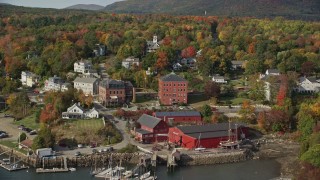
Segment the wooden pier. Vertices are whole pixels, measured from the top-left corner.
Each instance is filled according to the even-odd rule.
[[[64,172],[68,172],[69,170],[67,167],[67,161],[65,157],[63,159],[64,167],[62,168],[51,168],[49,169],[44,167],[44,163],[42,168],[38,168],[36,169],[36,173],[55,173]]]
[[[3,164],[0,160],[0,167],[1,167],[11,172],[12,171],[16,171],[26,169],[30,167],[27,166],[23,166],[25,165],[19,166],[17,166],[13,164],[11,165]]]

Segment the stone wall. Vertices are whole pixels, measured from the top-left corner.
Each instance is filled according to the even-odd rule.
[[[209,153],[189,154],[182,154],[180,158],[182,158],[177,163],[180,165],[184,166],[195,165],[208,165],[217,164],[228,163],[239,162],[244,161],[251,158],[250,152],[248,151],[229,151],[231,152],[215,153]]]

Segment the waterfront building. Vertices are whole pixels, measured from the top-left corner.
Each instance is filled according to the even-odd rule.
[[[152,143],[156,141],[159,142],[165,141],[169,138],[167,136],[169,128],[167,124],[162,120],[159,118],[154,117],[146,114],[143,114],[138,120],[137,122],[140,124],[141,128],[135,129],[132,132],[132,133],[135,137],[136,140],[143,143]]]
[[[200,148],[216,148],[220,146],[220,142],[229,140],[231,137],[234,141],[237,136],[238,139],[245,138],[248,134],[248,128],[244,124],[238,123],[218,123],[216,124],[199,125],[187,126],[178,126],[170,128],[168,134],[169,138],[169,142],[173,143],[179,146],[190,149]],[[230,130],[229,128],[230,125]]]

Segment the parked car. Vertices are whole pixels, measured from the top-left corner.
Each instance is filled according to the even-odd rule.
[[[92,149],[92,153],[94,154],[98,152],[97,151],[96,149]]]
[[[78,148],[83,148],[83,145],[82,144],[78,144]]]
[[[26,127],[24,125],[20,125],[19,124],[18,129],[22,130],[24,130],[22,129]]]
[[[6,133],[0,133],[0,138],[4,138],[8,137],[8,134]]]
[[[28,128],[24,128],[21,130],[28,132],[28,133],[32,131],[32,129]]]
[[[75,156],[80,156],[81,154],[81,152],[77,151],[75,154]]]
[[[37,131],[35,130],[33,130],[28,133],[31,135],[36,135],[37,133]]]
[[[11,115],[9,114],[4,114],[4,117],[11,117]]]

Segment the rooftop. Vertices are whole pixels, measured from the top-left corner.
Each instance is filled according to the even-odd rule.
[[[164,76],[160,77],[160,80],[165,81],[181,81],[185,82],[186,80],[183,78],[179,76],[172,72],[173,73],[168,74]]]
[[[215,124],[200,125],[184,126],[178,126],[176,127],[182,131],[182,132],[186,134],[201,133],[215,132],[220,131],[228,131],[229,129],[229,123],[219,123]],[[238,127],[243,126],[245,126],[246,125],[242,123],[230,123],[230,127],[231,129],[235,129],[235,124],[237,124]]]
[[[138,122],[142,125],[146,126],[150,128],[154,128],[156,126],[160,123],[161,119],[145,114],[143,114],[138,120]]]
[[[199,112],[195,111],[178,111],[174,112],[155,112],[155,116],[157,117],[168,116],[201,116]]]
[[[136,129],[136,132],[142,134],[142,135],[147,134],[153,133],[143,129]]]
[[[98,79],[96,78],[88,78],[90,77],[86,78],[77,77],[74,81],[74,82],[85,83],[93,83]]]
[[[198,139],[214,138],[217,137],[227,137],[229,135],[228,132],[229,131],[214,131],[216,132],[211,132],[197,133],[187,134],[188,136]],[[233,132],[231,135],[232,136],[234,136]]]

